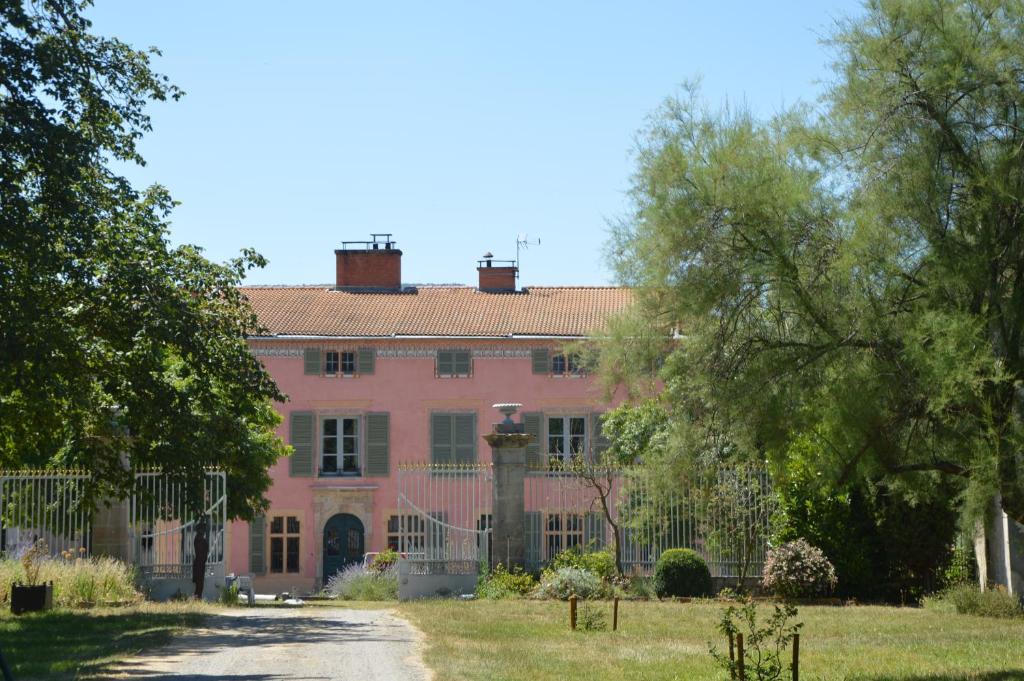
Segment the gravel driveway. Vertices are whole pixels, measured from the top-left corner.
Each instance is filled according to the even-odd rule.
[[[229,611],[210,617],[204,627],[184,634],[165,647],[140,653],[116,665],[111,671],[111,678],[199,680],[266,680],[283,679],[365,681],[425,681],[430,677],[419,656],[419,634],[409,623],[385,610],[357,610],[314,607],[295,608],[259,608]]]

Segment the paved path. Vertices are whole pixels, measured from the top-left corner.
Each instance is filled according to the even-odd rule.
[[[206,681],[216,679],[255,681],[285,679],[363,681],[425,681],[430,678],[419,656],[419,634],[408,622],[384,610],[357,610],[315,607],[293,608],[260,608],[230,611],[210,617],[205,627],[175,638],[169,646],[137,654],[110,669],[112,678]]]

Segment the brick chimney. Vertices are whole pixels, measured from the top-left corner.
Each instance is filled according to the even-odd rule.
[[[514,292],[516,288],[516,282],[518,270],[514,261],[493,260],[494,256],[489,252],[484,254],[483,259],[478,262],[479,290],[486,292]]]
[[[396,248],[390,234],[371,234],[372,240],[363,242],[351,241],[342,241],[342,248],[335,250],[336,258],[336,288],[341,289],[379,289],[401,291],[401,261],[402,251]]]

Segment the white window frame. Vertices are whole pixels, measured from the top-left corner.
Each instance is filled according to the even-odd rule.
[[[590,435],[587,414],[544,414],[545,451],[549,467],[566,467],[571,461],[573,456],[577,454],[582,457],[587,456]],[[583,425],[582,439],[579,450],[575,452],[572,451],[572,441],[573,435],[571,431],[572,419],[580,419]],[[558,420],[562,421],[561,434],[551,435],[551,420]],[[562,452],[552,451],[552,438],[560,438]]]
[[[323,372],[325,376],[335,376],[339,373],[341,361],[341,355],[340,351],[334,350],[325,350],[323,353]],[[332,356],[332,354],[335,361],[333,370],[332,371],[330,365]]]
[[[339,352],[339,373],[346,377],[352,377],[357,373],[358,361],[357,352],[354,350],[344,350]],[[346,368],[346,359],[350,359],[350,368]]]
[[[550,367],[551,375],[555,377],[579,377],[585,375],[580,365],[579,355],[577,353],[563,352],[553,352],[550,357]],[[556,362],[560,360],[563,364],[563,371],[556,370]]]
[[[318,475],[322,477],[361,477],[363,473],[363,434],[364,430],[362,414],[323,414],[318,417],[317,447]],[[344,424],[346,420],[354,422],[355,432],[351,437],[344,434]],[[336,457],[334,471],[325,470],[325,459],[328,456]],[[332,420],[337,422],[334,435],[328,435],[325,431],[325,424]],[[344,447],[345,437],[354,444],[355,453],[344,453]],[[345,471],[345,457],[353,457],[355,464],[355,470]],[[334,452],[326,452],[326,441],[329,436],[335,438]]]

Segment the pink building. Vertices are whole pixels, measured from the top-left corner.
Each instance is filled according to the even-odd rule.
[[[597,415],[607,407],[593,378],[581,374],[561,346],[601,327],[608,315],[624,309],[632,300],[628,289],[612,287],[517,287],[515,264],[485,260],[478,263],[479,286],[402,286],[400,249],[375,235],[373,242],[346,242],[336,253],[336,286],[245,287],[244,291],[269,335],[251,338],[249,345],[291,400],[279,407],[284,420],[279,433],[294,449],[294,454],[271,468],[270,511],[252,524],[233,522],[230,532],[228,571],[255,575],[257,589],[266,592],[314,590],[338,569],[372,551],[398,547],[397,464],[408,462],[460,463],[490,461],[490,451],[482,437],[499,418],[492,405],[498,402],[521,402],[524,424],[538,438],[527,454],[534,463],[593,449]]]

